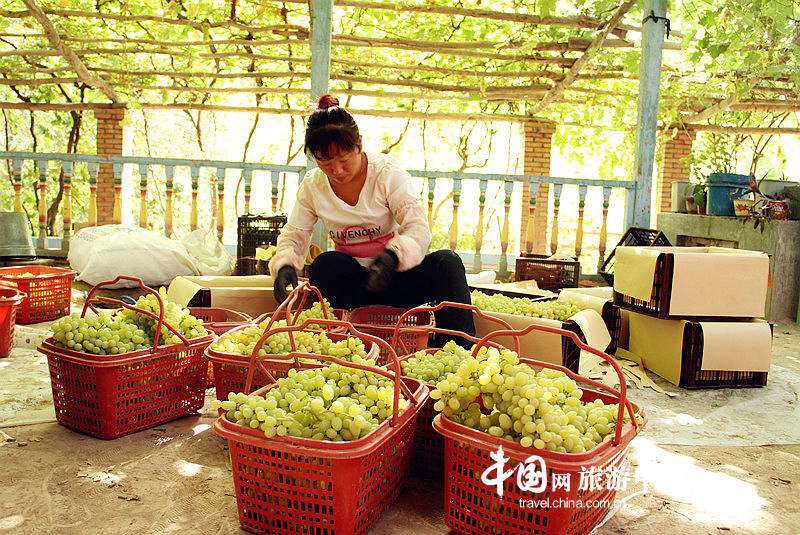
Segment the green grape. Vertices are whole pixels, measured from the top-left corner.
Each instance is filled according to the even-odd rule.
[[[436,400],[434,408],[449,419],[499,438],[517,441],[524,447],[569,453],[582,453],[595,447],[616,430],[618,405],[606,405],[599,399],[589,402],[582,401],[583,393],[575,381],[559,370],[545,368],[537,372],[524,363],[520,363],[518,356],[510,350],[482,347],[476,357],[469,356],[463,360],[456,371],[443,377],[431,393],[431,398]],[[641,422],[641,417],[637,414],[637,421]],[[488,413],[483,415],[481,407]]]
[[[392,414],[392,404],[385,402],[394,398],[394,382],[376,373],[342,366],[334,363],[329,366],[305,370],[290,370],[288,377],[279,379],[274,387],[262,396],[253,394],[230,393],[226,401],[212,401],[212,408],[225,410],[227,419],[240,425],[263,431],[266,437],[283,436],[301,437],[316,440],[345,441],[358,439],[373,431]],[[373,414],[368,408],[379,403],[384,405]],[[404,408],[407,403],[401,393],[399,407]],[[343,394],[344,386],[349,386],[349,394]]]
[[[472,304],[483,311],[506,313],[516,315],[552,319],[563,322],[580,311],[579,305],[571,300],[563,301],[554,300],[540,301],[533,301],[529,298],[510,297],[500,294],[489,295],[474,289],[471,293]]]

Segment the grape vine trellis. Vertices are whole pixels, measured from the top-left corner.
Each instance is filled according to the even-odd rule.
[[[112,106],[185,110],[196,127],[198,144],[202,147],[200,112],[241,111],[256,114],[251,133],[262,114],[287,115],[296,119],[308,103],[311,81],[311,0],[145,0],[133,3],[123,0],[6,0],[0,4],[0,109],[5,117],[5,149],[80,151],[82,111]],[[633,130],[636,124],[641,31],[646,14],[643,0],[497,1],[464,0],[456,3],[432,0],[399,3],[373,0],[335,0],[332,19],[330,87],[356,114],[426,121],[447,120],[462,122],[550,120],[561,126],[595,127],[595,132]],[[664,44],[659,123],[664,133],[688,125],[713,132],[749,134],[800,133],[797,122],[799,83],[800,8],[795,0],[760,0],[733,4],[724,0],[677,0],[669,4],[670,31]],[[30,111],[30,145],[14,148],[8,110]],[[556,146],[588,146],[579,129],[561,128],[552,139]],[[34,126],[33,111],[50,110],[61,116],[48,127]],[[52,229],[58,210],[60,192],[48,209],[47,228]],[[289,143],[288,160],[298,153],[296,144]]]
[[[554,0],[478,2],[405,2],[341,0],[334,4],[330,88],[349,98],[370,97],[372,105],[359,113],[391,117],[466,120],[528,120],[532,114],[564,124],[630,129],[635,124],[640,33],[644,16],[642,1],[576,0],[556,5]],[[27,109],[89,109],[100,104],[116,103],[133,107],[253,111],[282,114],[297,113],[308,98],[310,77],[310,3],[305,0],[152,1],[10,0],[0,6],[0,107]],[[660,122],[662,126],[685,123],[715,129],[726,127],[726,112],[755,112],[750,123],[736,128],[764,128],[772,114],[798,111],[798,76],[797,48],[800,43],[800,7],[791,0],[758,1],[734,4],[720,0],[684,0],[670,7],[671,32],[665,43]]]

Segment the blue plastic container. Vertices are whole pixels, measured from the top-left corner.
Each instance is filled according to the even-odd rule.
[[[735,212],[732,200],[746,198],[748,188],[730,183],[716,183],[710,182],[707,186],[708,188],[706,210],[706,215],[725,216],[734,216]]]
[[[749,187],[750,176],[742,174],[728,173],[717,172],[708,174],[706,182],[710,185],[715,184],[736,185],[745,187]]]

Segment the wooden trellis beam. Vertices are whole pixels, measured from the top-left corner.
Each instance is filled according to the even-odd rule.
[[[563,93],[566,88],[574,82],[584,65],[589,62],[613,29],[636,2],[636,0],[628,0],[619,6],[603,29],[593,40],[591,44],[580,58],[576,59],[563,79],[558,83],[536,104],[528,111],[532,115],[536,115],[546,108],[558,97]]]
[[[105,81],[102,77],[97,76],[88,71],[85,65],[72,49],[65,44],[61,39],[54,25],[36,4],[34,0],[23,0],[30,13],[42,27],[50,43],[67,61],[71,65],[82,82],[91,87],[97,88],[113,102],[121,102],[121,98],[117,94]]]

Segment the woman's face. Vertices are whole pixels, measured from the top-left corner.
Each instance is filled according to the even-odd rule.
[[[315,157],[316,163],[323,172],[330,180],[340,184],[346,184],[352,181],[358,176],[363,164],[362,153],[359,146],[348,150],[343,150],[335,145],[330,147],[326,158]]]

